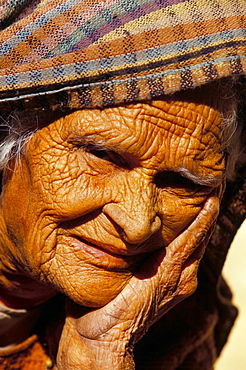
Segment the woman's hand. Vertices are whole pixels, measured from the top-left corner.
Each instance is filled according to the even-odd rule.
[[[149,327],[153,324],[171,308],[179,302],[193,293],[197,285],[197,270],[211,232],[211,228],[218,215],[219,205],[219,198],[213,194],[205,203],[203,208],[192,224],[166,247],[152,255],[137,274],[133,277],[118,296],[104,307],[92,310],[78,305],[71,301],[68,302],[66,322],[64,326],[60,342],[57,360],[58,370],[74,370],[78,369],[89,370],[98,369],[131,370],[135,368],[132,352],[134,344],[141,339]]]

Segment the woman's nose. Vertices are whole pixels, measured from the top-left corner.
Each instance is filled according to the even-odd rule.
[[[137,243],[141,243],[148,239],[150,236],[160,229],[161,225],[161,221],[159,217],[153,212],[152,207],[148,208],[145,204],[138,204],[137,206],[135,201],[135,208],[130,210],[125,207],[121,204],[112,203],[106,204],[103,208],[103,212],[107,215],[121,228],[122,232],[122,236],[125,241],[132,244]]]

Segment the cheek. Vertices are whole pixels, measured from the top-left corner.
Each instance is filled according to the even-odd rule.
[[[183,198],[176,195],[172,194],[162,191],[162,192],[158,199],[158,207],[160,216],[162,223],[162,234],[164,241],[166,245],[170,243],[180,233],[194,220],[201,210],[206,197],[188,198]]]
[[[96,209],[102,207],[110,196],[109,179],[110,175],[104,176],[100,175],[100,172],[104,173],[103,169],[94,169],[85,158],[81,158],[77,155],[73,153],[72,154],[66,153],[62,155],[56,155],[56,162],[48,152],[47,157],[43,156],[38,164],[31,163],[30,168],[32,175],[33,182],[32,195],[32,199],[34,204],[38,202],[45,211],[45,214],[52,215],[54,222],[59,222],[79,217],[91,212]]]

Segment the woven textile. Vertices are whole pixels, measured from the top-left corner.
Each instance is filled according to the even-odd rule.
[[[244,75],[246,70],[246,0],[103,0],[8,0],[2,3],[0,10],[1,23],[0,44],[0,101],[17,107],[49,105],[74,108],[99,106],[148,99],[201,85],[231,75]]]

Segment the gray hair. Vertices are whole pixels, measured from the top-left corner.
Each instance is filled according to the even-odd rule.
[[[33,109],[28,110],[13,112],[6,117],[0,117],[0,172],[4,170],[8,164],[10,160],[14,158],[18,158],[23,151],[24,146],[27,142],[34,134],[37,130],[43,127],[48,125],[52,120],[53,115],[54,117],[54,112],[47,109],[37,110]]]
[[[222,130],[223,148],[227,160],[226,177],[230,180],[234,179],[234,172],[235,164],[240,160],[242,152],[241,143],[241,139],[242,123],[238,122],[238,116],[237,116],[239,101],[236,86],[238,86],[238,79],[228,78],[222,79],[214,83],[203,86],[189,91],[189,96],[191,95],[197,100],[197,95],[202,96],[202,102],[211,106],[219,110],[222,116],[223,132]],[[23,146],[39,128],[44,126],[44,122],[47,117],[45,111],[37,113],[34,111],[26,112],[17,114],[13,113],[3,120],[0,126],[0,136],[5,137],[0,145],[0,172],[4,169],[12,158],[17,157],[23,152]],[[185,98],[187,93],[184,91],[174,95]],[[211,90],[206,90],[212,88],[213,93],[211,95]]]
[[[0,124],[0,128],[1,136],[5,136],[3,140],[0,145],[0,171],[2,171],[8,164],[11,159],[15,157],[19,157],[23,150],[23,146],[27,141],[35,132],[37,130],[37,126],[34,128],[29,125],[26,127],[20,120],[19,116],[13,113],[6,119],[2,119],[2,123]]]

